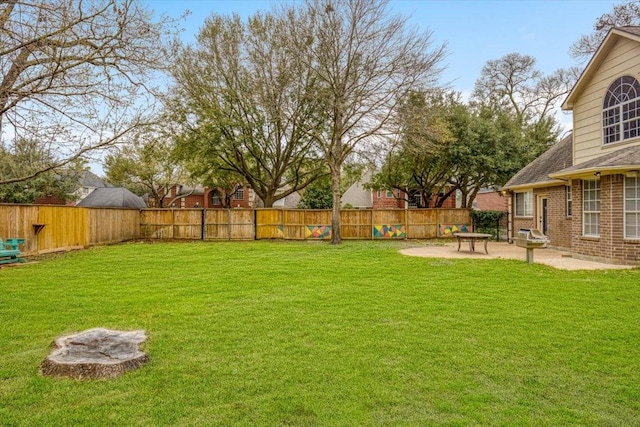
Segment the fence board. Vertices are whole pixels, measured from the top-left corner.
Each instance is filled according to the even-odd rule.
[[[118,242],[135,238],[233,240],[266,239],[329,239],[331,235],[331,210],[237,209],[147,209],[140,210],[101,208],[84,208],[60,206],[0,205],[0,238],[25,238],[25,245],[21,248],[25,254],[42,253],[59,250],[65,250],[93,245]],[[344,239],[401,238],[419,239],[450,236],[457,231],[471,231],[471,215],[468,209],[395,209],[391,210],[341,210],[341,234]],[[35,231],[34,224],[46,224],[38,235]]]
[[[38,253],[44,253],[62,250],[68,250],[82,248],[89,245],[88,230],[88,209],[86,208],[55,206],[39,206],[38,211],[38,223],[42,224],[46,224],[42,230],[38,235]]]
[[[202,209],[176,209],[171,211],[172,213],[173,239],[202,239]]]
[[[170,239],[173,238],[173,216],[171,210],[167,209],[145,209],[140,212],[140,225],[141,229],[140,234],[142,238],[155,238],[159,239],[166,238]]]
[[[256,212],[256,224],[255,226],[257,239],[282,239],[284,236],[283,211],[282,209],[258,209]]]
[[[471,211],[467,209],[442,209],[438,211],[438,237],[449,237],[454,233],[460,231],[472,231]]]
[[[372,216],[373,212],[372,210],[341,210],[340,214],[341,228],[341,237],[344,239],[372,239],[372,230],[373,220]]]
[[[0,238],[5,240],[11,238],[24,238],[25,242],[19,249],[26,254],[34,254],[38,252],[38,240],[33,225],[38,223],[38,206],[28,205],[0,205]]]
[[[304,217],[305,227],[304,234],[304,238],[313,239],[322,239],[326,240],[331,238],[331,226],[332,212],[329,210],[304,210]]]
[[[372,228],[373,238],[380,239],[402,239],[406,238],[406,210],[393,209],[395,210],[378,210],[372,211]]]
[[[230,229],[231,233],[230,236],[232,240],[253,240],[255,237],[254,210],[250,209],[232,209],[230,212]]]
[[[437,238],[438,234],[438,210],[430,209],[411,209],[407,211],[407,238],[412,239]]]
[[[113,243],[139,238],[141,229],[140,224],[140,218],[141,214],[139,210],[135,209],[89,208],[88,207],[89,244],[93,245]]]

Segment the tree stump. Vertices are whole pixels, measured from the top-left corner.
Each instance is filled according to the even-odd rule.
[[[89,379],[112,378],[118,377],[125,372],[139,368],[148,361],[148,355],[139,349],[139,345],[145,341],[147,337],[144,330],[130,331],[118,331],[101,328],[93,328],[77,334],[60,337],[53,342],[54,349],[51,353],[41,364],[41,371],[44,376],[67,377],[77,379]]]

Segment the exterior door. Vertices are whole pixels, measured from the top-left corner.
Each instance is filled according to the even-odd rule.
[[[546,196],[538,196],[537,217],[537,227],[543,234],[548,235],[548,200]]]

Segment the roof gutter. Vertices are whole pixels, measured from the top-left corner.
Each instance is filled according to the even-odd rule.
[[[566,184],[566,180],[560,178],[552,180],[532,183],[528,183],[508,186],[506,184],[503,188],[503,190],[514,191],[526,190],[536,188],[541,188],[553,186],[564,185]]]

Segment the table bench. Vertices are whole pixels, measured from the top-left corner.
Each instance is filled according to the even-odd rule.
[[[22,252],[18,249],[19,245],[24,244],[24,239],[8,239],[4,241],[0,238],[0,264],[19,263],[27,262],[24,258],[21,258]]]
[[[470,233],[454,233],[454,235],[457,239],[458,245],[458,251],[460,251],[461,244],[464,240],[469,242],[469,252],[471,253],[475,252],[475,241],[483,241],[485,253],[488,254],[488,248],[487,250],[488,241],[492,236],[491,234],[481,233]]]

